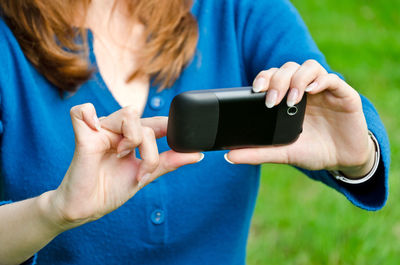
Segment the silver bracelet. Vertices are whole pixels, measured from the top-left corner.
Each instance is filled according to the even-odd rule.
[[[375,159],[373,167],[369,173],[365,176],[361,178],[357,179],[351,179],[344,176],[342,172],[336,170],[328,171],[334,178],[340,181],[350,184],[360,184],[365,182],[369,180],[375,174],[379,164],[380,158],[380,150],[378,142],[374,135],[373,136],[372,132],[368,131],[368,133],[375,145]]]

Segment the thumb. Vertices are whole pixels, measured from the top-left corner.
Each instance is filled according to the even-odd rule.
[[[183,166],[197,163],[203,160],[205,154],[199,153],[180,153],[170,150],[160,154],[160,161],[159,165],[154,172],[145,175],[138,180],[138,185],[140,189],[155,179],[167,173],[175,170]]]
[[[234,164],[244,164],[257,165],[266,163],[289,164],[288,146],[272,146],[270,147],[260,147],[239,149],[233,150],[226,154],[225,157],[228,161]]]
[[[97,116],[94,106],[90,103],[85,103],[87,104],[78,105],[71,108],[70,113],[72,123],[76,138],[79,140],[80,135],[83,133],[90,131],[98,131],[100,128],[100,123]]]

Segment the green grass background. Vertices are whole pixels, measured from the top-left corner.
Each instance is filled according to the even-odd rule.
[[[364,265],[385,264],[400,264],[400,184],[399,180],[400,168],[398,164],[400,157],[400,0],[355,0],[351,1],[341,0],[292,0],[306,22],[314,38],[333,69],[343,74],[350,84],[373,101],[381,116],[388,131],[391,143],[392,161],[390,176],[390,195],[386,206],[378,212],[368,212],[357,208],[349,203],[342,195],[323,185],[309,179],[297,171],[287,166],[277,165],[264,165],[260,191],[249,239],[247,261],[249,265],[264,264],[350,264]]]

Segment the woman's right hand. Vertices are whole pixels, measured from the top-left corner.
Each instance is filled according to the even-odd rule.
[[[84,104],[72,108],[70,113],[75,134],[75,153],[71,164],[62,182],[57,190],[50,192],[49,202],[55,215],[55,221],[63,231],[97,219],[118,208],[138,192],[142,187],[158,177],[185,165],[198,162],[202,159],[203,155],[199,153],[193,153],[187,154],[177,153],[172,150],[159,154],[155,140],[166,135],[167,127],[167,117],[156,117],[144,119],[140,119],[139,115],[129,106],[99,120],[92,104]],[[134,150],[137,146],[142,159],[136,158]]]

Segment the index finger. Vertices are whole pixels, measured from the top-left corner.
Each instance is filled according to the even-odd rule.
[[[152,128],[155,134],[156,138],[161,138],[165,136],[166,136],[167,132],[168,121],[168,117],[164,116],[155,116],[157,117],[144,118],[140,120],[142,126]]]
[[[168,121],[168,117],[153,117],[140,119],[140,113],[136,112],[135,108],[130,106],[131,107],[126,107],[115,112],[106,117],[103,117],[100,119],[101,127],[117,134],[122,134],[126,133],[131,134],[132,138],[134,135],[132,131],[131,133],[129,129],[124,131],[124,129],[128,129],[132,126],[127,126],[127,124],[134,125],[135,129],[141,126],[150,128],[154,131],[156,138],[160,138],[166,136]]]

